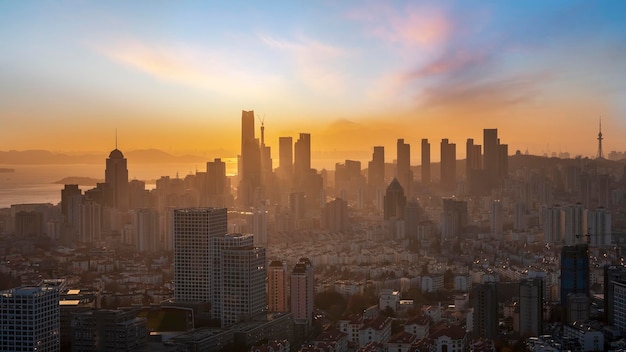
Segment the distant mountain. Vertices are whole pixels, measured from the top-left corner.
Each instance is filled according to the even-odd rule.
[[[11,165],[37,165],[74,164],[103,164],[108,156],[108,152],[103,154],[96,154],[92,153],[77,155],[72,155],[52,152],[45,150],[33,150],[19,151],[12,150],[8,151],[0,151],[0,164]],[[167,163],[176,163],[205,162],[211,160],[210,158],[194,155],[186,155],[176,156],[156,149],[125,151],[124,156],[128,159],[129,163],[148,163],[152,164]]]

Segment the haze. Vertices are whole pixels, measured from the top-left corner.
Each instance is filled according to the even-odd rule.
[[[253,110],[265,120],[267,144],[277,145],[278,136],[311,133],[313,150],[371,151],[373,145],[385,145],[390,151],[398,137],[416,145],[420,138],[447,139],[460,144],[468,137],[479,139],[483,128],[498,128],[511,153],[518,149],[536,154],[564,151],[594,157],[598,120],[602,116],[605,151],[626,149],[620,140],[626,131],[626,59],[625,3],[621,2],[387,2],[333,1],[252,3],[108,1],[104,3],[75,1],[57,2],[26,2],[0,2],[0,117],[0,150],[44,149],[61,152],[111,151],[116,128],[122,150],[158,148],[174,153],[200,153],[210,150],[238,151],[241,110]]]

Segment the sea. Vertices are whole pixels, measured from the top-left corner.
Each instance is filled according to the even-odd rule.
[[[45,203],[58,204],[61,199],[61,190],[65,188],[63,184],[54,183],[67,177],[88,177],[104,181],[104,160],[102,165],[96,164],[43,165],[14,165],[0,164],[0,168],[14,169],[14,172],[0,172],[0,208],[7,208],[14,204]],[[129,180],[138,179],[146,182],[146,189],[154,189],[156,180],[162,176],[177,177],[183,178],[187,175],[194,174],[198,171],[205,172],[206,168],[205,164],[199,163],[173,163],[171,164],[128,164]],[[227,158],[226,163],[227,173],[236,172],[236,158]],[[94,187],[78,185],[80,189],[84,191]]]

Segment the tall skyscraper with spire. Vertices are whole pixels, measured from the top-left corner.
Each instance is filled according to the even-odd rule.
[[[127,210],[129,206],[129,184],[128,177],[127,160],[122,153],[117,147],[117,134],[116,132],[115,145],[115,149],[110,153],[109,157],[106,161],[105,177],[105,181],[107,193],[105,203],[107,205],[120,210]]]
[[[602,148],[602,144],[603,136],[601,130],[601,119],[600,117],[599,124],[599,131],[597,139],[598,141],[598,149],[596,158],[599,159],[604,159],[603,151]]]

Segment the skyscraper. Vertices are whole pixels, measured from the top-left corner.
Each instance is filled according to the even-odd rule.
[[[583,294],[589,297],[589,283],[590,273],[588,251],[588,244],[580,244],[573,246],[563,246],[561,252],[561,269],[560,292],[560,302],[567,312],[568,302],[568,295],[573,294]]]
[[[590,245],[594,247],[608,247],[612,245],[612,218],[611,213],[606,208],[600,207],[593,211],[588,211],[588,215],[589,241]]]
[[[608,325],[619,327],[622,331],[626,330],[626,300],[621,298],[626,297],[626,266],[606,265],[604,268],[604,283],[603,287],[604,295],[604,307],[607,326]],[[616,299],[616,290],[617,290],[623,294]],[[619,309],[617,320],[615,316],[616,309]]]
[[[152,253],[157,251],[164,250],[164,244],[159,235],[159,213],[154,209],[138,209],[135,213],[135,222],[137,237],[136,243],[138,252],[145,252]]]
[[[211,277],[212,263],[209,259],[211,241],[211,237],[222,236],[227,233],[227,208],[193,208],[174,210],[173,226],[174,246],[174,301],[179,302],[211,302]]]
[[[484,139],[483,144],[484,151],[483,162],[483,168],[490,187],[498,186],[507,175],[508,173],[508,145],[504,144],[500,144],[500,142],[497,129],[483,129],[483,136]]]
[[[421,180],[423,184],[429,184],[431,181],[431,176],[430,153],[430,144],[427,139],[422,139],[421,144]]]
[[[42,284],[38,286],[25,286],[0,292],[0,351],[60,351],[60,320],[59,287]]]
[[[472,300],[474,309],[473,316],[473,322],[474,334],[476,337],[480,337],[493,339],[497,337],[498,331],[498,311],[497,288],[497,283],[493,282],[488,282],[477,286],[473,291],[473,296]]]
[[[519,328],[521,336],[540,336],[543,332],[543,278],[530,278],[520,281],[519,304]]]
[[[440,180],[442,187],[448,190],[453,190],[456,184],[456,144],[452,143],[449,143],[448,139],[442,139],[441,144],[441,160],[440,164],[441,172],[441,176]]]
[[[393,219],[400,220],[404,218],[405,207],[406,203],[406,197],[403,189],[401,185],[395,177],[387,188],[386,193],[384,199],[384,208],[383,219],[388,220]]]
[[[396,172],[396,176],[398,181],[404,190],[405,194],[410,195],[413,181],[413,176],[410,165],[410,144],[404,143],[404,139],[397,139],[397,149]]]
[[[109,157],[106,161],[105,177],[105,181],[107,193],[105,197],[105,204],[111,207],[121,210],[127,210],[129,206],[129,185],[128,176],[127,161],[124,157],[121,151],[116,148],[110,153]]]
[[[293,180],[293,144],[292,137],[279,137],[279,165],[277,171],[278,176],[282,180],[291,183]]]
[[[268,271],[268,310],[271,312],[285,312],[289,311],[287,299],[288,280],[287,273],[287,264],[283,261],[274,260],[269,264]]]
[[[375,146],[372,156],[372,160],[368,164],[368,177],[367,181],[368,185],[368,197],[370,201],[374,202],[378,207],[377,202],[379,192],[384,191],[385,185],[385,167],[384,146]]]
[[[499,200],[493,200],[491,207],[490,222],[492,235],[496,237],[501,236],[503,233],[504,212],[502,202]]]
[[[322,212],[321,221],[321,227],[326,230],[330,232],[342,233],[349,229],[348,218],[348,202],[340,198],[336,198],[326,204]]]
[[[294,146],[294,175],[295,181],[297,186],[301,186],[297,183],[301,183],[303,178],[306,173],[310,172],[311,168],[311,138],[310,134],[306,133],[300,133],[299,138],[296,142]]]
[[[243,207],[249,207],[254,206],[261,196],[261,158],[260,147],[257,139],[255,139],[254,120],[255,118],[254,111],[242,111],[241,150],[241,155],[240,183],[238,189],[238,204]]]
[[[230,186],[229,181],[226,175],[226,164],[219,158],[215,158],[213,162],[207,162],[206,167],[206,188],[207,204],[212,207],[226,207],[228,204],[228,199],[230,196]]]
[[[305,324],[310,327],[312,320],[314,297],[314,274],[312,262],[307,258],[301,258],[298,263],[294,266],[290,275],[291,311],[293,315],[293,318],[296,323]]]

